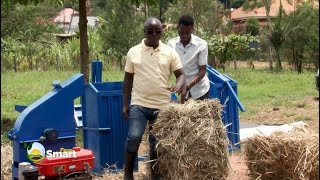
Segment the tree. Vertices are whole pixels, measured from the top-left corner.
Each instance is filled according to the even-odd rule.
[[[98,30],[99,34],[104,41],[103,48],[105,53],[110,57],[116,61],[121,71],[123,67],[123,61],[129,49],[133,46],[141,42],[143,38],[143,27],[145,19],[144,14],[138,11],[129,3],[127,1],[109,0],[107,5],[104,9],[104,13],[100,14],[100,22],[101,26]]]
[[[247,0],[249,1],[245,1],[243,5],[243,9],[246,11],[251,10],[262,7],[264,7],[266,12],[267,24],[267,29],[271,21],[270,18],[270,13],[271,5],[276,1],[272,0]]]
[[[252,10],[257,8],[264,7],[266,12],[267,24],[266,28],[268,29],[271,21],[270,17],[270,13],[271,5],[276,1],[274,0],[248,0],[250,1],[245,1],[243,5],[243,8],[245,11]],[[271,48],[269,48],[269,53],[270,57],[269,60],[269,64],[270,70],[273,70],[273,66],[272,53]]]
[[[177,2],[177,4],[173,5],[170,6],[166,12],[165,15],[166,22],[176,24],[178,20],[178,19],[181,15],[185,15],[187,14],[193,16],[195,23],[195,34],[199,35],[203,32],[209,32],[212,34],[216,33],[216,31],[219,27],[222,22],[222,18],[224,11],[223,5],[219,2],[218,1],[206,0],[182,0]]]
[[[233,21],[231,20],[227,20],[225,21],[221,24],[220,25],[218,31],[218,33],[226,35],[228,35],[234,32],[232,32],[233,28]]]
[[[90,65],[89,58],[88,37],[87,30],[87,21],[88,23],[86,16],[87,16],[86,7],[86,0],[79,0],[79,22],[80,40],[80,71],[83,75],[84,73],[84,79],[85,83],[88,83],[89,81],[89,63]]]
[[[80,72],[85,75],[84,76],[84,81],[87,83],[89,80],[89,56],[87,32],[87,22],[86,15],[87,17],[86,10],[86,0],[79,0],[79,18],[80,42],[80,55]],[[44,2],[44,0],[2,0],[0,5],[10,6],[18,3],[23,5],[27,5],[32,3],[37,4]],[[52,3],[57,3],[61,5],[62,5],[64,1],[62,0],[51,0]]]
[[[223,34],[220,34],[209,37],[207,40],[209,48],[209,52],[210,51],[219,59],[221,67],[225,70],[225,66],[226,62],[234,60],[234,67],[236,70],[236,60],[242,55],[248,53],[255,53],[257,49],[251,48],[249,47],[249,43],[254,42],[258,42],[257,38],[248,34],[241,35],[231,34],[227,36],[221,35]]]
[[[287,25],[283,25],[283,17],[282,19],[283,14],[283,10],[281,1],[280,0],[280,5],[278,13],[278,15],[274,21],[275,22],[271,23],[270,27],[267,31],[267,36],[268,38],[275,50],[277,61],[277,68],[278,70],[282,70],[281,59],[280,55],[280,51],[285,40],[287,31]]]
[[[168,5],[172,3],[176,3],[178,1],[176,0],[131,0],[131,4],[133,4],[137,7],[140,7],[142,3],[143,4],[143,8],[145,16],[145,18],[149,17],[150,16],[149,12],[149,8],[153,6],[157,6],[159,9],[159,16],[158,18],[162,23],[164,19],[163,16],[164,11],[167,9]]]
[[[41,37],[45,36],[47,34],[52,33],[58,31],[54,24],[49,20],[55,15],[58,8],[56,6],[52,6],[49,2],[46,1],[36,6],[32,4],[27,5],[13,4],[5,4],[1,6],[1,38],[6,38],[4,37],[11,36],[19,39],[23,38],[24,39],[28,38],[29,39],[36,40]]]
[[[249,17],[245,23],[245,28],[246,34],[249,34],[253,36],[257,36],[259,34],[259,30],[260,26],[258,21],[257,19],[253,17]]]
[[[264,7],[266,12],[267,24],[266,29],[269,30],[271,21],[270,14],[271,5],[276,2],[274,1],[276,0],[247,0],[249,1],[245,1],[243,5],[244,10],[249,11],[247,10],[252,10],[256,8]],[[302,4],[300,3],[305,2],[302,0],[286,0],[289,4],[293,4],[294,8],[294,12],[295,10],[297,5]],[[270,65],[270,70],[273,70],[272,54],[271,48],[270,50],[270,57],[269,61]],[[306,2],[312,2],[315,0],[309,0]],[[294,16],[293,17],[294,19]]]
[[[7,51],[13,52],[14,56],[13,57],[7,54],[3,57],[9,62],[14,65],[14,70],[17,71],[18,67],[17,58],[19,54],[23,56],[27,56],[28,68],[30,70],[37,69],[39,61],[39,53],[33,53],[40,49],[37,45],[43,47],[45,43],[52,39],[52,33],[58,32],[58,27],[50,21],[53,15],[54,17],[56,10],[57,12],[58,7],[51,4],[47,0],[37,5],[30,4],[26,5],[14,4],[3,4],[1,7],[1,38],[3,42],[6,42],[7,46]],[[21,47],[19,50],[14,46],[18,45]]]
[[[297,11],[291,13],[284,19],[290,31],[287,34],[286,46],[292,58],[291,62],[293,63],[295,69],[298,73],[302,73],[303,63],[307,56],[315,56],[315,57],[319,56],[319,14],[319,9],[314,7],[309,3],[305,3],[298,7]],[[317,57],[315,61],[318,61]]]
[[[232,3],[231,7],[236,9],[242,6],[244,2],[244,0],[233,0],[232,2],[231,0],[231,5]]]

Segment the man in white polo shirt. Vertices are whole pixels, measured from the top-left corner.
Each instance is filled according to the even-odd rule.
[[[210,85],[208,77],[206,75],[206,69],[208,54],[208,47],[207,42],[196,35],[192,34],[193,30],[194,22],[193,17],[186,15],[180,17],[177,27],[178,32],[179,36],[172,39],[168,41],[168,45],[175,49],[179,56],[182,63],[184,72],[186,79],[186,87],[188,91],[186,95],[186,99],[191,97],[196,100],[201,100],[210,98],[209,89],[210,89]]]

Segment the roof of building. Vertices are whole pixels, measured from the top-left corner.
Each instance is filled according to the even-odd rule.
[[[70,23],[71,21],[72,14],[79,13],[71,8],[64,8],[64,9],[60,11],[58,15],[55,17],[53,21],[56,22],[66,23]]]
[[[266,11],[264,7],[257,8],[253,10],[247,11],[247,12],[243,10],[243,7],[241,7],[231,12],[231,18],[233,21],[237,20],[241,20],[249,18],[249,17],[266,18]],[[273,0],[273,4],[271,6],[269,16],[273,17],[277,16],[280,4],[280,0]],[[281,0],[282,5],[285,13],[288,14],[293,11],[294,11],[294,4],[288,2],[288,0]],[[317,1],[313,1],[313,4],[317,7],[319,7],[319,2]]]

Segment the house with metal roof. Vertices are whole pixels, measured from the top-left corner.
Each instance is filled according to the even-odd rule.
[[[53,22],[57,24],[61,29],[63,29],[65,34],[74,34],[77,29],[78,29],[79,17],[79,12],[76,11],[71,8],[64,8],[64,9],[60,11],[56,17],[54,17]],[[88,14],[87,17],[88,23],[88,27],[96,27],[98,22],[98,18],[95,16]]]
[[[257,19],[258,20],[261,27],[265,27],[267,24],[267,19],[265,7],[262,7],[254,9],[249,11],[246,11],[241,7],[231,12],[230,20],[232,20],[233,24],[233,32],[236,33],[243,33],[245,30],[245,23],[248,18],[253,17]],[[282,0],[281,1],[283,8],[284,14],[288,14],[292,12],[297,9],[298,5],[302,4],[301,3],[301,2],[294,4],[294,1]],[[280,0],[273,0],[273,3],[270,8],[270,12],[269,15],[271,19],[276,17],[278,14],[279,9],[280,5]],[[319,7],[319,2],[314,0],[313,4],[317,7]]]

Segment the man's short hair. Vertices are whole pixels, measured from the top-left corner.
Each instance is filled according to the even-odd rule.
[[[181,24],[187,26],[191,26],[189,25],[193,26],[194,24],[194,22],[193,17],[192,17],[188,15],[184,15],[180,17],[179,20],[178,24],[180,25]]]

